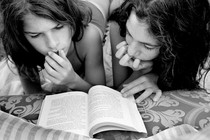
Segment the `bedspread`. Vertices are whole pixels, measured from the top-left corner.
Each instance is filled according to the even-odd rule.
[[[188,124],[192,126],[198,130],[205,128],[206,126],[210,124],[210,95],[205,92],[200,90],[198,91],[183,91],[176,91],[164,92],[162,96],[158,102],[154,102],[149,98],[145,100],[139,104],[137,104],[139,112],[143,118],[146,128],[148,131],[148,136],[151,136],[164,130],[178,125],[184,124]],[[17,116],[35,124],[36,124],[43,99],[44,99],[45,95],[41,95],[37,94],[38,95],[28,95],[0,96],[0,106],[1,110],[10,114]],[[105,135],[109,135],[109,133],[101,133],[96,136],[100,138]],[[121,133],[127,136],[129,133]],[[132,137],[136,137],[133,134]]]

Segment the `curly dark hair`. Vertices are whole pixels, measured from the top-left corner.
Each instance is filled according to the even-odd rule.
[[[31,14],[51,20],[60,23],[64,25],[69,24],[75,31],[73,36],[72,41],[79,41],[83,37],[84,29],[88,24],[91,20],[92,16],[91,10],[85,6],[82,1],[74,0],[1,0],[1,8],[3,15],[3,19],[4,29],[2,35],[4,48],[8,57],[10,57],[15,64],[21,76],[25,76],[29,78],[33,81],[39,81],[38,71],[37,66],[43,67],[44,61],[44,56],[35,50],[33,46],[28,42],[24,35],[23,26],[23,19],[26,14]]]
[[[199,89],[199,80],[201,76],[200,69],[204,68],[204,64],[209,55],[210,47],[210,33],[208,28],[210,16],[210,11],[209,4],[207,0],[126,0],[123,4],[112,13],[109,19],[115,21],[119,24],[120,28],[120,35],[125,38],[126,28],[126,22],[129,17],[132,10],[134,10],[136,14],[140,21],[144,19],[149,26],[148,32],[152,34],[158,41],[160,46],[160,54],[154,61],[153,71],[159,75],[158,86],[163,90],[188,89]],[[200,75],[197,77],[198,72]]]

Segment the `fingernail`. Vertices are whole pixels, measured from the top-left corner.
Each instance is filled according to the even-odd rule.
[[[123,94],[125,92],[123,88],[120,92]]]
[[[154,103],[157,99],[155,98],[153,98]]]
[[[123,87],[125,87],[129,84],[123,84]]]
[[[38,71],[41,71],[42,70],[41,66],[37,66]]]
[[[153,98],[153,101],[156,102],[158,101],[158,98]]]
[[[52,55],[52,52],[50,51],[49,50],[48,55]]]
[[[142,101],[140,100],[136,100],[136,103],[140,103]]]
[[[123,97],[127,97],[127,95],[126,94],[122,94]]]

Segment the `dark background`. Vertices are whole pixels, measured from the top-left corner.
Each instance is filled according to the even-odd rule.
[[[4,56],[5,55],[4,51],[1,39],[0,37],[0,61]],[[3,28],[2,21],[2,17],[0,13],[0,34],[2,32]]]

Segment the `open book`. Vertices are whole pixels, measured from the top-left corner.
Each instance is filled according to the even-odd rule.
[[[44,127],[62,130],[68,131],[82,135],[93,137],[93,135],[103,131],[114,130],[120,130],[137,132],[145,134],[147,133],[145,126],[138,110],[133,96],[126,98],[122,97],[121,93],[117,91],[105,86],[98,85],[92,87],[87,94],[83,92],[77,91],[66,92],[61,94],[49,95],[43,101],[39,117],[37,124]]]

